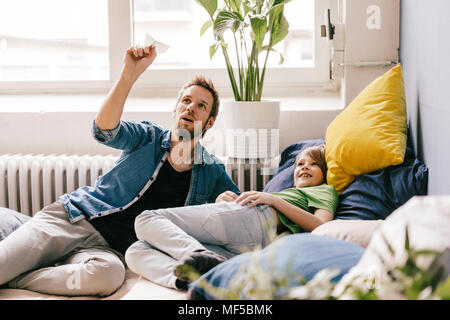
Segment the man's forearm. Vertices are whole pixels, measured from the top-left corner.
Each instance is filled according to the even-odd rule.
[[[128,78],[124,72],[122,72],[120,77],[108,94],[106,99],[96,117],[96,122],[98,127],[103,130],[110,130],[115,128],[118,124],[121,118],[126,100],[131,89],[135,81],[129,77]]]

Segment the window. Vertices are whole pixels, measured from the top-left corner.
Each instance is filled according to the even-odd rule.
[[[203,8],[195,1],[182,1],[172,0],[160,1],[134,0],[133,12],[134,16],[133,26],[135,44],[142,43],[146,32],[151,34],[154,38],[170,45],[170,49],[155,60],[154,64],[140,80],[139,85],[150,87],[164,86],[169,87],[176,82],[178,87],[196,71],[203,73],[212,78],[219,89],[229,88],[228,76],[225,70],[224,58],[219,50],[211,61],[208,47],[213,43],[213,35],[206,33],[200,38],[200,28],[209,17]],[[285,62],[279,66],[279,57],[276,53],[270,55],[265,82],[265,92],[271,92],[278,93],[282,90],[289,90],[306,84],[329,83],[329,44],[327,38],[320,38],[320,24],[324,23],[325,13],[329,0],[302,0],[288,2],[285,6],[285,14],[290,26],[290,32],[283,42],[277,45],[277,50],[284,53]]]
[[[160,55],[152,66],[138,81],[137,89],[143,88],[150,93],[177,92],[181,84],[199,71],[212,78],[219,89],[228,88],[229,84],[222,55],[219,51],[211,61],[208,48],[213,40],[210,34],[199,35],[201,25],[208,19],[207,14],[195,0],[59,0],[0,0],[0,93],[12,88],[21,91],[34,90],[61,91],[75,89],[79,92],[109,88],[119,75],[122,65],[124,51],[133,44],[142,43],[146,32],[171,46],[168,52]],[[284,52],[285,64],[279,65],[279,56],[271,54],[265,81],[265,90],[290,89],[312,83],[327,83],[329,79],[329,46],[326,38],[320,38],[319,32],[329,0],[297,0],[285,4],[285,13],[290,25],[290,32],[284,42],[279,44],[277,50]]]
[[[107,0],[38,0],[0,0],[0,81],[38,81],[61,80],[108,80],[109,76]]]
[[[155,60],[154,67],[179,68],[198,68],[225,67],[224,59],[219,51],[211,61],[209,55],[209,50],[213,37],[211,28],[200,38],[199,33],[202,24],[210,18],[204,9],[194,1],[167,0],[163,1],[134,0],[134,35],[135,43],[143,43],[146,31],[156,38],[169,44],[172,48],[165,54],[160,56]],[[276,50],[283,53],[285,60],[282,66],[289,67],[310,67],[314,65],[313,56],[314,6],[314,0],[289,1],[285,6],[285,15],[290,25],[290,32],[284,41],[276,46]],[[270,54],[269,67],[279,67],[279,60],[277,54]],[[231,46],[234,41],[227,41]]]

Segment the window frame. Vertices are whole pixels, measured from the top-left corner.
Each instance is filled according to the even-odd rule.
[[[110,80],[49,81],[0,81],[0,94],[25,94],[48,93],[99,93],[107,91],[113,84],[119,76],[122,68],[124,52],[134,43],[133,16],[133,0],[108,0],[109,74]],[[295,68],[283,67],[267,69],[265,81],[265,96],[289,93],[295,91],[300,92],[305,90],[336,89],[336,84],[331,81],[329,64],[330,58],[330,44],[327,38],[320,38],[320,25],[324,23],[325,13],[330,4],[330,0],[315,0],[314,56],[315,60],[315,67],[307,68]],[[149,68],[138,80],[133,89],[132,94],[158,96],[167,96],[175,94],[184,82],[196,74],[201,73],[213,80],[217,89],[227,95],[231,95],[231,89],[225,68],[197,68],[165,69],[161,68],[153,69]]]

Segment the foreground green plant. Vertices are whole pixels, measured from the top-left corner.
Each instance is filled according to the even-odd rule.
[[[260,101],[262,94],[267,63],[270,52],[274,50],[274,46],[285,38],[288,34],[289,24],[284,15],[284,4],[292,0],[224,0],[224,7],[218,8],[218,0],[195,0],[208,12],[210,19],[201,26],[200,35],[204,34],[212,26],[215,43],[209,48],[210,58],[214,56],[219,47],[221,48],[225,61],[228,74],[236,101]],[[233,36],[237,69],[237,76],[236,78],[228,50],[229,46],[224,37],[225,31],[230,31]],[[264,64],[260,68],[259,54],[265,51]],[[284,62],[284,57],[280,53],[280,63]]]
[[[450,295],[450,276],[443,280],[445,261],[449,259],[450,252],[449,248],[442,252],[434,250],[417,250],[410,247],[408,228],[406,226],[405,235],[405,242],[404,246],[406,255],[406,259],[404,264],[396,266],[390,269],[385,273],[377,277],[364,277],[360,276],[354,279],[350,285],[346,288],[343,294],[355,299],[372,300],[399,299],[414,300],[437,299],[449,299]],[[384,238],[385,243],[391,256],[395,257],[395,251],[386,239]],[[429,266],[425,268],[418,263],[421,259],[430,261]],[[380,261],[384,264],[386,263],[383,258],[379,256]]]

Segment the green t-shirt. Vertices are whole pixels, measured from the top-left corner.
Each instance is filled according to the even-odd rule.
[[[289,203],[313,214],[316,209],[324,209],[329,211],[334,215],[337,208],[339,198],[335,188],[326,184],[321,184],[323,185],[298,188],[291,188],[283,190],[282,191],[273,193],[273,195],[277,196]],[[304,230],[276,209],[274,208],[281,223],[294,233],[298,233]]]

